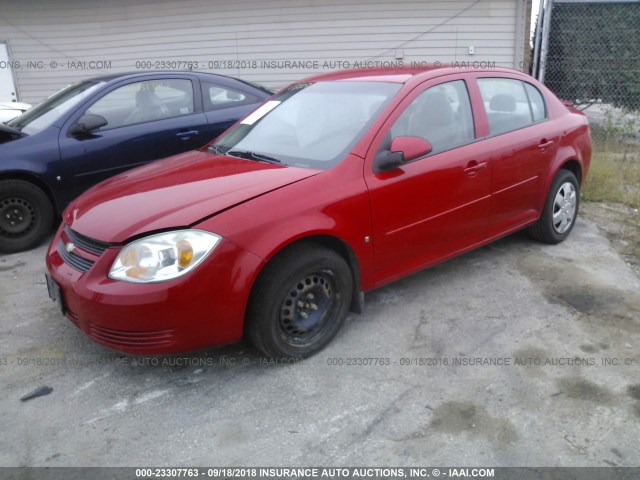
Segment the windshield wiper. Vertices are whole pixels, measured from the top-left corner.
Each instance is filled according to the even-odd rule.
[[[227,155],[235,156],[235,157],[259,161],[272,164],[284,164],[281,160],[262,154],[250,151],[231,150],[227,152]]]
[[[2,123],[0,128],[5,132],[8,132],[14,135],[21,137],[27,136],[28,135],[20,130],[22,129],[17,128],[14,126],[10,126],[6,123]]]
[[[223,150],[224,147],[220,145],[214,144],[209,146],[208,151],[212,153],[221,155],[225,155],[225,153]]]

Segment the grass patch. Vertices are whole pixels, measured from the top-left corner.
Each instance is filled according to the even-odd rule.
[[[640,146],[630,143],[609,141],[608,139],[598,141],[594,140],[591,166],[582,191],[582,197],[586,200],[616,202],[631,206],[635,208],[640,208]]]
[[[604,117],[597,121],[595,117],[591,122],[592,146],[593,148],[591,166],[582,190],[582,199],[593,201],[582,203],[582,214],[597,223],[600,229],[604,231],[616,249],[639,275],[640,272],[640,113],[618,112],[606,108],[602,112]]]

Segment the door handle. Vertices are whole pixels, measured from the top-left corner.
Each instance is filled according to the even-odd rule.
[[[188,139],[191,136],[198,135],[200,131],[196,130],[189,130],[191,131],[180,132],[176,134],[176,136],[184,140]]]
[[[488,166],[486,162],[478,162],[474,160],[470,162],[469,162],[467,166],[464,170],[464,173],[470,176],[476,175],[478,173]]]
[[[545,150],[554,144],[554,140],[548,141],[547,142],[544,138],[538,146],[538,150],[539,149],[543,151]]]

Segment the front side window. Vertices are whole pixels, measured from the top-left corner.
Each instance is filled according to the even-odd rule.
[[[91,81],[87,81],[68,86],[44,100],[34,107],[28,110],[23,114],[8,122],[8,125],[23,132],[28,135],[33,135],[38,133],[61,120],[64,115],[88,97],[104,86],[104,82]]]
[[[163,80],[153,80],[131,83],[118,88],[107,94],[94,103],[85,113],[104,117],[108,123],[102,130],[165,119],[194,113],[193,87],[191,80],[179,79],[165,79]]]
[[[473,117],[468,93],[464,81],[459,80],[441,84],[430,88],[421,93],[406,109],[391,128],[391,138],[402,136],[414,136],[422,138],[430,143],[432,147],[432,154],[440,152],[472,142],[474,138],[474,130]]]
[[[481,78],[478,82],[489,124],[490,134],[495,135],[519,129],[532,124],[536,121],[535,116],[544,115],[544,104],[536,106],[530,104],[524,82],[518,80],[505,78]]]
[[[337,164],[356,143],[391,99],[401,88],[401,84],[381,82],[334,81],[293,85],[278,95],[273,97],[212,145],[210,151],[221,154],[306,168],[328,169]]]

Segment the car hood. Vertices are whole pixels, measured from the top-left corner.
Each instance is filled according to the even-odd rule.
[[[5,110],[16,110],[22,112],[23,112],[31,108],[31,105],[26,103],[16,102],[8,101],[10,102],[0,102],[0,109]]]
[[[64,222],[78,233],[103,242],[119,243],[148,232],[191,226],[222,211],[279,188],[317,174],[319,170],[286,167],[231,157],[216,155],[201,151],[194,151],[168,158],[121,174],[93,187],[70,204],[63,214]]]

